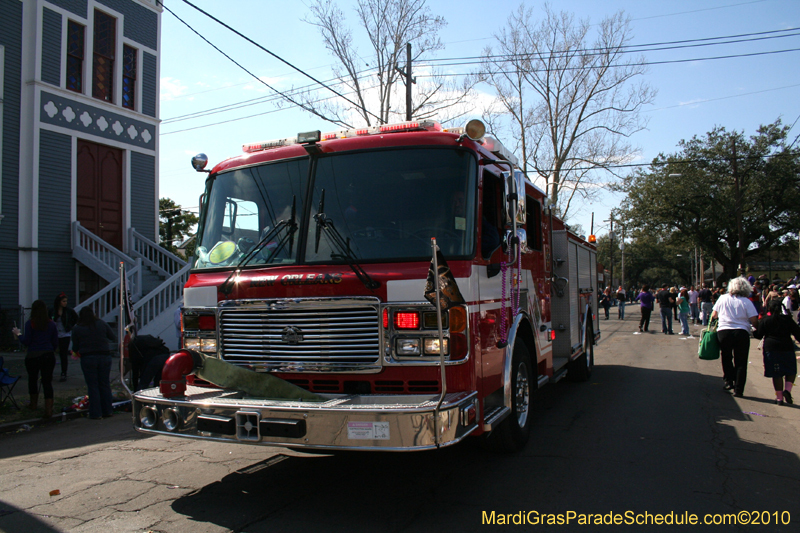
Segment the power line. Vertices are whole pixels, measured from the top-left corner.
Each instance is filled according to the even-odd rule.
[[[593,52],[604,53],[611,51],[619,50],[623,53],[635,53],[673,49],[688,48],[721,44],[735,44],[741,42],[746,42],[773,39],[800,35],[796,33],[787,35],[774,35],[799,31],[800,27],[787,28],[787,29],[703,38],[627,45],[622,45],[615,47],[580,48],[563,50],[547,51],[548,55],[571,54],[578,52]],[[434,59],[430,59],[418,62],[424,64],[450,61],[479,60],[475,62],[446,64],[439,66],[449,66],[463,64],[472,64],[481,63],[486,59],[506,59],[523,58],[542,54],[532,53],[521,53],[517,54],[504,54]],[[723,39],[735,39],[727,41],[720,41]]]
[[[283,111],[291,108],[287,107],[285,108],[275,109],[268,111],[222,121],[214,123],[207,124],[164,133],[158,135],[162,136],[194,130],[238,121]],[[325,101],[334,99],[335,96],[328,97],[315,100],[311,103],[319,103]],[[376,86],[366,88],[369,90]]]
[[[643,112],[652,112],[657,111],[690,105],[728,99],[757,94],[790,88],[799,87],[800,84],[793,84],[795,85],[790,85],[762,90],[739,94],[707,99],[703,99],[696,101],[653,109],[645,110]]]
[[[329,122],[339,125],[350,126],[344,123],[331,120],[312,109],[305,106],[301,103],[297,102],[293,99],[284,93],[266,83],[212,43],[190,25],[177,16],[174,12],[164,5],[161,0],[157,0],[161,6],[174,16],[188,28],[225,57],[254,78],[267,87],[303,109]]]
[[[705,61],[736,58],[760,56],[800,51],[800,48],[787,49],[763,52],[750,53],[698,58],[644,62],[638,62],[634,64],[637,66],[658,65],[701,61]],[[615,65],[617,64],[607,64],[609,65],[595,66],[571,67],[547,69],[534,69],[527,72],[553,72],[573,70],[579,70],[603,68],[615,68],[632,66],[628,64]],[[417,77],[425,78],[436,77],[453,77],[467,75],[463,73],[452,73],[450,74],[441,74],[419,75]],[[493,74],[512,74],[518,71],[498,71]],[[482,75],[492,74],[488,72],[480,72],[472,74]]]
[[[188,0],[183,0],[183,2],[200,12],[232,32],[285,64],[341,98],[372,116],[380,122],[382,122],[381,118],[362,106],[354,102],[304,71],[274,53],[240,32],[192,3]],[[338,121],[331,120],[321,116],[320,114],[312,110],[311,112],[332,123],[349,127],[353,127],[348,124]]]
[[[261,104],[271,102],[282,98],[278,95],[268,95],[233,103],[226,105],[169,118],[162,121],[162,124],[170,124],[181,121],[194,119],[209,115]],[[286,91],[286,93],[294,95],[311,88],[315,85],[313,83]],[[337,82],[332,85],[339,85],[346,84],[347,81],[336,81],[340,78],[333,78],[326,81],[329,82]],[[366,69],[355,74],[359,75],[365,72],[369,72],[376,69]],[[368,78],[368,76],[358,77],[358,80],[363,80]],[[318,100],[313,103],[315,103],[323,100]]]
[[[646,43],[635,45],[625,45],[626,48],[642,48],[634,52],[654,51],[681,48],[685,48],[723,44],[733,44],[737,43],[796,36],[800,35],[800,33],[785,34],[800,28],[790,28],[782,30],[775,30],[734,35],[652,43]],[[260,97],[166,119],[161,124],[166,124],[200,117],[268,102],[281,98],[278,96],[263,96]],[[420,62],[421,65],[445,61],[492,58],[515,58],[532,54],[509,54],[507,55],[477,56],[469,56],[460,58],[433,59]],[[480,62],[449,63],[437,66],[454,66],[484,63]],[[310,84],[287,92],[289,94],[311,88],[314,84]],[[656,46],[678,44],[682,43],[701,43],[699,44],[686,44],[679,46],[672,46],[660,48],[645,48]],[[337,82],[332,85],[347,83],[336,78],[331,78],[326,83]],[[712,42],[707,41],[723,39],[735,39],[743,37],[755,37],[746,39]],[[356,76],[376,69],[372,68],[357,72]],[[601,48],[589,48],[584,51],[609,50]],[[361,81],[365,76],[357,78]],[[773,35],[777,33],[782,33],[782,35]]]
[[[661,18],[670,16],[674,16],[683,14],[687,14],[705,11],[715,10],[722,9],[744,5],[758,3],[760,3],[767,0],[752,0],[752,1],[722,6],[692,10],[667,14],[636,18],[637,19],[632,19],[633,21],[640,20],[646,20],[656,18]]]

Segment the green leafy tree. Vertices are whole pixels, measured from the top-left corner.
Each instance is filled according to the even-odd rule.
[[[165,249],[175,254],[179,254],[178,249],[179,245],[194,235],[194,230],[199,220],[197,216],[190,211],[184,210],[172,200],[168,198],[161,198],[159,201],[159,227],[160,245]],[[186,256],[191,257],[194,253],[195,243],[190,243],[186,250]]]
[[[741,133],[717,127],[703,136],[680,141],[678,153],[658,155],[648,169],[633,173],[619,188],[627,194],[622,211],[630,226],[652,235],[669,236],[676,234],[684,245],[696,245],[723,267],[722,281],[735,277],[748,258],[756,256],[796,235],[800,226],[800,150],[787,142],[789,129],[779,120],[772,124],[762,126],[748,139]]]

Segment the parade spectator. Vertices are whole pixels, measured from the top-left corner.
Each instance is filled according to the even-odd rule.
[[[638,295],[637,298],[640,303],[641,318],[639,324],[639,332],[647,332],[649,327],[650,318],[654,305],[655,298],[650,291],[649,285],[645,284]]]
[[[602,292],[600,297],[599,304],[604,310],[605,315],[605,319],[608,320],[609,318],[609,312],[611,304],[611,296],[610,291],[611,293],[610,286]]]
[[[54,390],[52,384],[53,371],[55,367],[55,351],[59,344],[56,324],[49,318],[46,304],[41,300],[35,300],[31,308],[31,319],[26,322],[24,335],[20,336],[20,330],[15,327],[11,331],[19,338],[20,342],[28,348],[25,358],[25,365],[28,376],[28,390],[30,397],[29,409],[36,410],[38,406],[38,381],[41,374],[41,382],[44,395],[44,418],[51,418],[54,399]]]
[[[677,308],[682,329],[681,330],[681,335],[690,336],[688,321],[690,310],[688,290],[686,288],[682,287],[677,298]]]
[[[711,313],[713,308],[712,298],[712,294],[709,283],[705,283],[703,288],[698,294],[698,299],[700,303],[702,314],[702,325],[707,326],[709,322]]]
[[[697,324],[699,319],[699,309],[698,292],[692,284],[688,292],[690,309],[692,324]]]
[[[97,318],[91,308],[87,306],[80,311],[78,324],[73,328],[73,350],[79,354],[84,375],[88,390],[89,402],[89,419],[98,419],[105,417],[109,417],[113,415],[112,394],[110,384],[110,373],[112,361],[112,353],[109,346],[109,341],[116,343],[117,339],[109,325],[104,321]]]
[[[792,284],[788,286],[785,297],[782,302],[784,310],[784,313],[796,320],[798,310],[800,310],[800,299],[798,296],[798,291],[796,286]]]
[[[625,312],[625,307],[627,299],[626,292],[620,284],[617,291],[616,296],[618,303],[618,319],[624,320]]]
[[[768,309],[768,314],[759,321],[757,329],[754,333],[755,338],[764,340],[763,349],[764,377],[772,378],[776,398],[774,402],[778,405],[793,404],[793,400],[791,392],[797,373],[797,364],[794,352],[794,345],[791,338],[793,336],[800,342],[800,326],[782,312],[782,302],[773,298]]]
[[[725,384],[725,390],[734,390],[734,396],[742,397],[746,380],[751,326],[757,326],[757,312],[749,298],[752,288],[746,278],[740,277],[730,281],[727,294],[721,296],[715,304],[712,313],[712,319],[718,318],[717,335],[721,350],[721,359]]]
[[[673,309],[674,318],[677,323],[678,319],[678,315],[677,302],[678,292],[677,288],[673,286],[673,287],[670,288],[670,292],[673,296],[672,311]]]
[[[674,334],[673,329],[673,308],[676,300],[674,295],[669,290],[667,286],[664,286],[660,292],[655,296],[659,304],[662,323],[662,333],[671,335]]]
[[[772,299],[780,299],[780,295],[775,285],[771,284],[768,291],[765,291],[765,294],[763,295],[762,306],[765,309],[769,309],[770,303]]]
[[[68,300],[67,294],[63,292],[55,297],[51,318],[55,322],[58,332],[58,351],[60,360],[61,370],[60,381],[63,382],[67,380],[67,372],[70,352],[71,330],[78,321],[78,315],[73,309],[67,306]]]

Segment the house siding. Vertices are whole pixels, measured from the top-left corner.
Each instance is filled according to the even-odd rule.
[[[0,45],[4,47],[4,85],[2,89],[3,109],[2,166],[0,170],[0,187],[2,187],[2,214],[4,218],[0,222],[0,279],[5,280],[0,285],[0,303],[3,309],[10,309],[19,305],[19,288],[15,280],[19,279],[18,222],[18,205],[20,126],[22,18],[23,6],[22,1],[8,2],[2,1],[0,5]]]
[[[124,22],[123,35],[127,38],[137,42],[154,50],[157,50],[158,42],[158,15],[156,12],[130,0],[99,0],[98,3],[106,6],[124,15]]]
[[[72,179],[68,170],[71,166],[72,154],[72,140],[71,136],[40,129],[39,174],[39,188],[38,241],[39,257],[38,261],[39,297],[49,303],[60,292],[66,292],[72,302],[76,302],[75,285],[75,262],[72,257],[71,244],[71,214],[70,203]]]
[[[137,152],[131,152],[131,200],[131,225],[138,232],[151,240],[157,242],[155,229],[156,211],[155,172],[155,157]]]
[[[84,18],[87,18],[88,6],[87,0],[48,0],[49,3]]]
[[[43,15],[41,77],[42,81],[56,86],[60,86],[61,62],[61,15],[44,7]]]
[[[156,91],[157,85],[157,58],[153,55],[143,51],[142,86],[142,113],[156,118],[156,111],[157,95]]]

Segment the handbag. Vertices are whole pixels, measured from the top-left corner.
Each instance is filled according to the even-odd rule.
[[[698,355],[700,359],[707,360],[714,360],[720,358],[720,348],[717,336],[717,329],[718,321],[714,319],[709,323],[708,327],[703,329],[701,333],[698,350]]]

